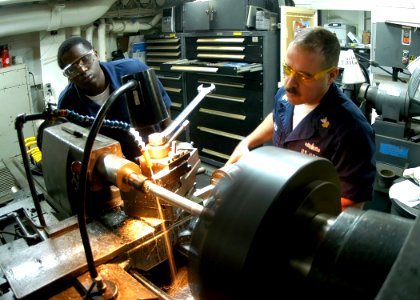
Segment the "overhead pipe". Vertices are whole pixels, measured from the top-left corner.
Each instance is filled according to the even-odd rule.
[[[104,15],[117,0],[92,0],[88,1],[73,1],[62,4],[56,4],[52,5],[48,3],[41,3],[32,5],[14,6],[5,6],[0,9],[0,37],[4,37],[33,32],[46,31],[54,31],[62,28],[82,26],[92,23]]]
[[[109,25],[108,23],[109,29],[109,31],[116,33],[136,33],[140,31],[146,31],[151,29],[159,23],[159,22],[162,18],[162,14],[158,12],[149,23],[143,23],[136,21],[135,22],[131,21],[117,21],[113,20]]]
[[[75,26],[77,27],[72,27],[71,30],[71,35],[74,36],[80,36],[81,34],[81,30],[80,26]]]

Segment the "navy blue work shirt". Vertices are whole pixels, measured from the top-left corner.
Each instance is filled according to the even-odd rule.
[[[289,149],[310,155],[326,158],[332,162],[336,169],[340,180],[341,197],[347,198],[355,202],[364,202],[372,199],[373,187],[376,174],[375,149],[375,134],[371,125],[358,107],[333,83],[317,107],[312,111],[293,129],[293,114],[294,106],[288,102],[284,87],[279,88],[275,96],[275,105],[273,111],[274,128],[273,139],[273,144],[279,147]]]
[[[101,106],[88,98],[74,83],[70,82],[63,91],[59,94],[58,105],[58,109],[68,109],[83,115],[96,117]],[[148,66],[136,59],[123,59],[107,62],[100,62],[100,65],[110,85],[110,95],[123,85],[121,79],[124,75],[135,74],[147,70]],[[127,159],[132,160],[140,154],[137,146],[133,144],[133,140],[129,133],[121,130],[106,128],[102,128],[101,133],[110,137],[120,142],[123,152]],[[125,94],[115,100],[115,101],[106,116],[106,119],[120,121],[130,124],[128,109]],[[171,104],[171,100],[160,81],[158,83],[163,100],[169,112]],[[143,140],[147,141],[147,136],[142,136]],[[155,131],[158,130],[156,125]]]

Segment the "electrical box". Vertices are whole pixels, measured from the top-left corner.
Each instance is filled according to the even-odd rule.
[[[337,37],[340,43],[340,46],[343,47],[347,46],[347,43],[351,43],[352,42],[348,36],[349,31],[350,32],[354,35],[356,35],[356,27],[354,26],[341,23],[330,23],[328,24],[324,24],[324,28],[325,28],[336,34]]]
[[[406,69],[405,68],[418,57],[420,56],[420,33],[417,28],[389,22],[379,22],[373,24],[373,38],[372,40],[374,59],[377,63],[383,66]]]
[[[0,159],[6,159],[21,154],[18,139],[17,132],[15,128],[15,121],[17,116],[21,114],[30,114],[33,112],[32,105],[32,100],[29,81],[28,77],[29,73],[25,64],[11,65],[10,67],[0,68],[0,101],[2,108],[0,111],[0,144],[2,145],[0,149]],[[35,134],[35,127],[32,121],[23,124],[23,132],[24,138],[33,137]]]
[[[264,10],[268,13],[270,12],[266,8],[266,2],[263,0],[212,0],[208,1],[197,1],[184,3],[183,8],[183,28],[184,32],[192,32],[214,30],[245,30],[256,29],[256,14],[258,10]],[[279,16],[274,13],[270,17],[270,22],[276,23]],[[269,24],[268,28],[275,27],[270,25]]]

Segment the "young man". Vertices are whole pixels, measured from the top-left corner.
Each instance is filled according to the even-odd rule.
[[[121,78],[122,76],[141,72],[149,69],[146,65],[135,59],[124,59],[107,62],[101,62],[91,43],[82,37],[71,37],[63,42],[59,47],[57,57],[59,67],[63,70],[63,74],[69,79],[69,83],[65,89],[61,92],[58,101],[58,108],[71,110],[83,116],[95,117],[102,105],[109,97],[112,93],[123,85]],[[133,160],[140,155],[139,150],[133,139],[127,131],[102,127],[101,133],[115,139],[120,142],[124,154],[127,159]],[[130,120],[125,95],[121,95],[113,104],[106,116],[106,119],[120,121],[130,124]],[[159,80],[158,83],[163,100],[168,111],[171,104],[171,100]],[[157,124],[151,128],[145,129],[144,133],[150,133],[154,131],[159,131],[169,124],[170,119],[166,119],[164,124]],[[142,136],[143,140],[147,141],[147,136]]]
[[[374,180],[376,174],[375,151],[375,138],[373,128],[360,110],[334,83],[339,71],[337,66],[340,52],[340,45],[335,35],[326,29],[320,27],[304,28],[288,46],[286,61],[282,62],[285,77],[284,84],[276,93],[274,109],[253,132],[241,141],[235,149],[226,164],[231,164],[235,162],[250,149],[257,147],[271,140],[275,146],[293,150],[310,155],[328,158],[334,165],[340,178],[342,210],[350,206],[362,208],[362,203],[372,198]]]

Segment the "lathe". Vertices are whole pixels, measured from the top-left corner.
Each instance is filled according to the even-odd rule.
[[[203,88],[185,111],[163,132],[150,134],[147,145],[140,145],[142,154],[137,163],[124,158],[119,143],[98,133],[105,120],[106,112],[118,94],[135,90],[141,84],[138,79],[130,79],[121,88],[112,94],[95,119],[89,130],[69,122],[60,123],[45,128],[42,139],[44,194],[30,173],[26,172],[31,192],[30,196],[17,199],[0,208],[2,281],[0,295],[6,299],[247,299],[320,297],[326,299],[417,299],[420,294],[420,251],[420,226],[419,221],[379,212],[351,209],[341,212],[338,178],[333,165],[327,160],[269,146],[255,149],[231,166],[215,170],[207,187],[196,188],[196,176],[200,166],[200,160],[192,144],[176,141],[176,137],[185,125],[186,117],[212,88]],[[174,254],[179,248],[187,259],[187,279],[184,285],[176,285],[179,270],[174,262]],[[171,289],[167,289],[168,282],[150,280],[144,273],[151,273],[167,261],[173,262],[159,276],[170,278]],[[16,226],[15,240],[6,240],[4,231]],[[20,116],[20,120],[33,120],[40,116]],[[25,171],[28,167],[26,153],[22,151]],[[51,109],[47,114],[55,116],[61,112]]]

